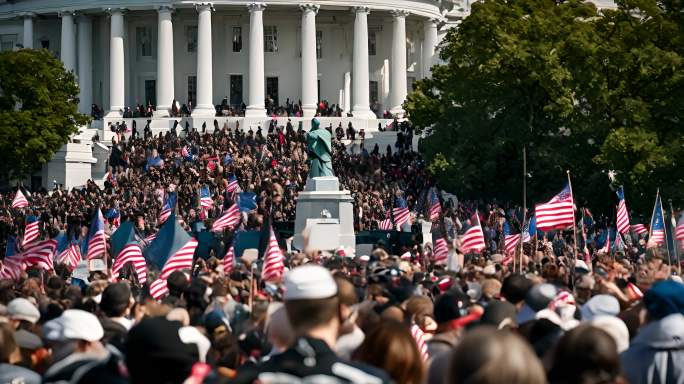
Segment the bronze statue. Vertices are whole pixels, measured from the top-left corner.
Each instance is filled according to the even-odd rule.
[[[334,176],[332,165],[332,156],[331,133],[325,129],[321,129],[319,120],[315,118],[311,121],[312,127],[307,136],[307,151],[309,159],[309,178],[324,176]]]

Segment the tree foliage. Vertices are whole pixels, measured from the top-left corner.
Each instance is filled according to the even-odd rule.
[[[676,1],[636,0],[619,1],[617,10],[598,10],[590,3],[573,0],[558,2],[551,0],[487,0],[473,4],[471,13],[457,29],[450,30],[440,52],[444,64],[433,67],[433,76],[419,81],[404,105],[412,121],[430,134],[420,144],[441,186],[468,197],[496,198],[516,202],[522,201],[522,149],[526,147],[528,158],[528,195],[531,202],[546,200],[559,190],[568,170],[572,172],[576,200],[611,214],[616,200],[610,188],[607,174],[612,170],[618,174],[613,186],[624,183],[631,207],[647,212],[657,187],[661,186],[665,196],[684,203],[684,191],[679,191],[684,172],[677,164],[684,164],[683,132],[680,117],[684,106],[683,61],[684,17]]]
[[[21,178],[36,170],[39,166],[49,161],[56,151],[68,141],[69,136],[77,131],[79,126],[88,123],[88,117],[77,113],[79,89],[75,81],[74,74],[65,70],[63,64],[46,50],[35,50],[24,49],[16,51],[0,53],[0,130],[0,180],[5,181]]]

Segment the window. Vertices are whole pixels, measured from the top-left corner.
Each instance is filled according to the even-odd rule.
[[[145,102],[155,106],[157,105],[156,94],[156,80],[145,80],[144,82],[145,94]]]
[[[266,88],[267,98],[271,98],[273,100],[274,104],[275,105],[279,105],[278,96],[278,77],[267,77],[266,80]]]
[[[374,32],[369,32],[368,37],[368,53],[371,57],[376,55],[376,47],[377,49],[376,42],[376,33]]]
[[[275,53],[278,51],[277,30],[277,26],[264,26],[264,52],[270,52]]]
[[[187,51],[189,53],[195,53],[197,50],[198,31],[197,26],[187,26],[186,29]]]
[[[192,75],[188,77],[188,87],[187,85],[188,93],[188,102],[193,101],[193,105],[196,98],[197,86],[197,80],[196,76]]]
[[[149,27],[145,26],[136,27],[136,33],[137,53],[138,57],[151,57],[152,55],[151,31]]]
[[[232,51],[235,52],[241,52],[242,48],[242,28],[240,27],[233,27],[232,30],[233,34],[232,41]]]
[[[42,49],[50,50],[50,41],[48,40],[40,40],[40,44]]]
[[[2,34],[4,35],[0,35],[0,50],[4,52],[5,51],[13,51],[17,40],[17,34]]]
[[[322,43],[321,45],[323,35],[322,31],[316,31],[316,55],[317,59],[321,59],[322,57]]]
[[[240,106],[243,102],[243,75],[230,75],[230,102],[231,106]]]
[[[370,81],[369,86],[369,95],[371,103],[374,103],[378,101],[379,97],[378,98],[379,92],[379,85],[377,81]]]

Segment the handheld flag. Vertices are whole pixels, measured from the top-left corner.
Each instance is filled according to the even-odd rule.
[[[611,253],[610,238],[610,230],[609,227],[606,231],[606,239],[602,248],[599,252],[607,255]]]
[[[264,259],[261,276],[264,281],[272,281],[280,279],[284,272],[284,256],[280,248],[276,237],[272,227],[270,227],[269,236],[269,240]]]
[[[474,222],[472,226],[466,230],[465,234],[461,237],[461,251],[465,253],[472,252],[480,252],[486,248],[485,240],[482,228],[480,222],[477,210],[474,215]]]
[[[239,185],[238,186],[238,181],[235,175],[231,175],[228,181],[227,189],[226,189],[228,193],[233,193],[238,189]]]
[[[535,205],[536,227],[539,229],[545,231],[556,229],[563,229],[574,224],[574,205],[573,196],[568,183],[562,191],[546,203]]]
[[[232,244],[228,249],[228,250],[223,259],[224,273],[227,277],[231,273],[234,267],[235,260],[234,251],[234,247]]]
[[[11,205],[12,208],[23,208],[28,206],[28,201],[23,193],[20,188],[18,188]]]
[[[54,270],[53,259],[55,255],[57,246],[57,241],[53,239],[49,239],[30,245],[23,253],[23,261],[27,267],[33,266],[45,270]]]
[[[630,225],[630,229],[634,231],[637,235],[647,234],[649,231],[647,227],[643,224],[633,224],[635,225]]]
[[[617,212],[617,229],[618,233],[623,234],[629,232],[630,229],[629,216],[625,200],[623,187],[621,185],[616,192],[618,197],[619,201]]]
[[[72,241],[57,257],[58,262],[67,266],[72,270],[74,270],[78,264],[82,257],[81,255],[80,248],[77,242]]]
[[[144,251],[144,258],[155,265],[161,270],[170,258],[178,252],[193,238],[181,227],[176,219],[175,213],[172,213],[167,221],[163,224],[154,240]]]
[[[228,229],[232,229],[240,222],[241,216],[239,209],[237,204],[233,204],[221,217],[214,222],[211,228],[211,232],[220,232],[227,228]]]
[[[430,189],[429,196],[429,220],[434,221],[439,219],[442,210],[440,201],[437,195],[434,189]]]
[[[126,221],[119,226],[119,227],[111,236],[110,240],[111,252],[112,257],[116,258],[123,249],[129,244],[136,241],[134,226],[131,221]]]
[[[25,247],[39,238],[40,234],[40,221],[34,216],[28,216],[26,219],[26,224],[24,234],[24,238],[22,243],[22,247]]]
[[[397,226],[401,227],[405,223],[409,222],[410,214],[407,201],[403,198],[397,197],[395,200],[395,206],[393,210],[394,221]]]
[[[392,230],[392,224],[391,215],[389,211],[387,211],[386,214],[385,219],[382,220],[378,222],[378,229],[388,231]]]
[[[510,227],[508,222],[504,222],[503,228],[504,240],[504,247],[506,253],[514,253],[518,244],[520,240],[520,234],[510,234]]]
[[[448,257],[448,253],[449,253],[448,249],[447,240],[443,237],[440,236],[435,240],[433,252],[433,258],[435,264],[446,264]]]
[[[128,263],[132,263],[136,272],[139,284],[144,284],[147,280],[146,262],[143,256],[142,251],[139,245],[135,243],[130,243],[123,248],[114,261],[112,268],[112,278],[117,279],[122,268]]]
[[[200,189],[200,205],[202,209],[210,209],[213,205],[213,199],[211,198],[211,194],[208,187],[203,185]]]
[[[675,236],[676,240],[680,242],[681,245],[684,245],[683,240],[684,242],[684,215],[680,215],[680,217],[676,225],[675,230]]]
[[[665,241],[665,229],[664,214],[663,212],[661,198],[658,191],[655,203],[651,221],[650,232],[648,243],[650,247],[663,245]]]
[[[104,230],[104,219],[101,211],[98,207],[92,217],[90,230],[88,236],[86,259],[89,260],[96,258],[104,254],[106,247],[106,242]]]
[[[177,202],[177,196],[176,192],[170,192],[167,197],[166,201],[162,207],[162,210],[159,217],[159,222],[163,224],[174,210]]]

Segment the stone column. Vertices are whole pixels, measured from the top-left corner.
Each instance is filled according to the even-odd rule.
[[[363,118],[376,118],[370,109],[369,94],[369,69],[368,46],[368,30],[367,17],[370,11],[368,7],[353,7],[352,9],[355,14],[353,48],[353,64],[352,68],[353,76],[353,104],[352,113],[354,117]]]
[[[431,67],[436,64],[435,59],[436,53],[436,49],[438,42],[438,24],[442,21],[438,19],[431,19],[424,21],[424,38],[422,54],[423,64],[422,74],[424,78],[431,76]]]
[[[110,80],[109,90],[110,92],[110,105],[107,117],[121,117],[123,109],[125,105],[125,79],[124,72],[125,74],[124,25],[124,10],[119,8],[113,8],[108,10],[110,17]]]
[[[316,47],[316,15],[319,9],[319,5],[315,4],[304,4],[299,6],[302,11],[301,37],[302,41],[302,71],[301,75],[302,79],[302,105],[303,117],[311,117],[315,116],[318,102],[318,90],[317,83],[318,77]]]
[[[345,116],[351,111],[351,76],[350,72],[345,72],[344,77],[344,108],[343,112]]]
[[[390,114],[403,117],[404,112],[402,105],[406,98],[407,94],[407,73],[406,50],[406,39],[405,18],[409,15],[409,11],[397,10],[391,11],[393,18],[393,28],[392,51],[390,75]]]
[[[76,67],[76,47],[75,40],[74,17],[74,11],[64,11],[59,14],[62,20],[61,25],[61,59],[67,71],[75,71]]]
[[[35,15],[34,13],[25,13],[21,15],[23,18],[23,47],[29,49],[33,49],[34,35],[34,23],[33,23]]]
[[[92,72],[92,20],[89,16],[83,15],[78,16],[78,81],[80,89],[79,100],[79,113],[90,115],[91,107],[93,99]]]
[[[157,101],[155,116],[166,117],[170,115],[171,104],[174,98],[174,65],[173,42],[172,7],[164,5],[158,7],[158,42],[156,91]]]
[[[212,3],[203,2],[196,4],[198,15],[198,34],[197,57],[197,98],[194,109],[192,113],[192,117],[212,117],[216,115],[215,107],[213,103],[212,48],[212,38],[211,15],[213,8]]]
[[[265,91],[264,48],[263,25],[263,14],[266,4],[265,3],[251,3],[247,5],[250,13],[249,57],[249,102],[245,114],[246,117],[266,117],[266,112],[264,104],[265,100]]]

